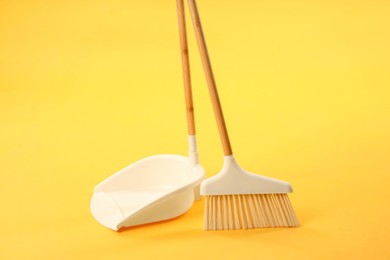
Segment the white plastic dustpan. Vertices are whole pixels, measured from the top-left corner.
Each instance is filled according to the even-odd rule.
[[[195,199],[200,198],[199,191],[199,186],[205,175],[204,170],[198,163],[193,105],[190,75],[189,60],[187,46],[183,0],[178,0],[178,13],[184,84],[188,127],[189,157],[178,155],[159,155],[148,157],[130,165],[105,180],[95,187],[90,206],[92,214],[97,221],[110,229],[117,230],[121,228],[165,220],[179,216],[189,210]]]
[[[103,225],[114,230],[118,230],[122,227],[132,226],[164,220],[176,217],[183,214],[191,208],[195,198],[199,196],[199,186],[204,177],[204,169],[198,164],[193,166],[188,157],[177,155],[169,155],[167,154],[148,157],[128,166],[110,177],[95,187],[93,196],[91,202],[91,211],[95,219]]]

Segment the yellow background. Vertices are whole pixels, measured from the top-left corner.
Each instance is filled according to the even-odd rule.
[[[127,165],[143,157],[161,153],[187,154],[186,131],[175,1],[152,0],[100,1],[21,1],[1,0],[0,8],[0,259],[184,259],[390,259],[389,241],[390,117],[390,33],[390,3],[386,1],[281,1],[244,0],[240,1],[199,1],[199,7],[236,158],[245,169],[291,182],[296,192],[289,195],[302,226],[296,229],[273,229],[225,232],[203,232],[202,202],[196,202],[189,212],[174,220],[130,229],[117,233],[104,228],[92,218],[88,208],[93,186]],[[215,174],[222,166],[222,154],[192,29],[190,29],[190,46],[200,158],[208,176]]]

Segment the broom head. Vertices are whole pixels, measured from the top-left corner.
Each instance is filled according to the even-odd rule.
[[[248,172],[239,167],[233,156],[225,156],[223,169],[216,175],[204,181],[201,185],[201,195],[205,196],[205,230],[229,230],[259,228],[290,227],[297,227],[299,224],[287,194],[292,192],[292,188],[289,183],[271,178]]]

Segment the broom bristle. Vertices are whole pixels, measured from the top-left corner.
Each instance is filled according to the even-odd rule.
[[[281,227],[297,227],[299,224],[294,211],[289,199],[288,194],[235,194],[233,195],[211,195],[205,197],[205,230],[224,230],[247,229],[258,228]]]

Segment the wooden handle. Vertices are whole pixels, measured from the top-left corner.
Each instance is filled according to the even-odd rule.
[[[225,157],[226,156],[232,155],[232,150],[224,118],[222,109],[219,98],[214,76],[207,48],[203,31],[199,14],[197,6],[195,0],[188,0],[189,7],[192,19],[192,21],[197,41],[203,66],[207,81],[215,117],[217,122],[219,133],[221,140],[224,153]]]
[[[194,113],[192,92],[191,79],[189,58],[187,38],[185,17],[184,4],[183,0],[177,0],[177,10],[179,30],[181,51],[182,65],[182,69],[184,84],[184,88],[186,107],[187,120],[188,130],[189,135],[196,135],[195,124]]]

